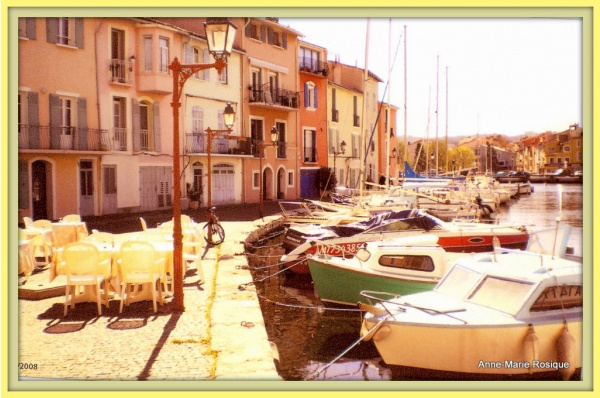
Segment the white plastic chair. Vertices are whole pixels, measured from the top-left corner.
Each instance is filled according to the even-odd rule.
[[[33,258],[36,266],[44,266],[50,264],[52,256],[53,243],[52,234],[47,234],[42,232],[32,238],[30,244],[33,254]],[[52,229],[52,221],[44,219],[40,219],[32,222],[31,228],[43,231]],[[42,258],[42,261],[38,261],[37,258]]]
[[[93,243],[100,244],[109,245],[109,246],[114,244],[115,239],[113,234],[108,232],[104,232],[96,231],[86,237],[86,241]]]
[[[64,246],[63,251],[63,258],[66,275],[66,285],[64,311],[66,317],[70,300],[72,310],[75,306],[75,299],[77,295],[77,286],[95,286],[98,315],[101,315],[101,308],[102,302],[100,285],[105,280],[106,276],[100,271],[103,264],[110,270],[110,259],[100,261],[99,251],[93,244],[84,242],[73,242]],[[72,285],[74,288],[71,294]]]
[[[62,219],[63,222],[81,222],[81,218],[80,215],[76,214],[69,214],[65,216]]]
[[[23,217],[23,220],[25,228],[29,228],[33,226],[33,220],[29,217]]]
[[[183,247],[182,252],[182,261],[185,269],[189,268],[187,267],[188,262],[194,265],[197,270],[198,275],[201,283],[205,282],[202,266],[201,256],[202,248],[200,241],[194,241],[186,241],[182,242]]]
[[[126,241],[121,246],[119,258],[121,280],[120,307],[120,314],[123,309],[123,305],[125,301],[129,304],[132,294],[131,290],[132,286],[143,285],[149,285],[154,312],[157,312],[157,297],[162,305],[162,293],[161,284],[158,282],[158,289],[161,291],[157,291],[157,283],[164,274],[164,258],[156,259],[155,250],[153,245],[146,241]]]

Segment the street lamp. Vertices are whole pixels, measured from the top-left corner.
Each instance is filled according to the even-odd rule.
[[[183,87],[188,78],[199,71],[215,68],[220,74],[227,65],[227,57],[231,54],[236,28],[228,18],[207,18],[204,23],[209,51],[215,59],[215,63],[207,64],[181,64],[176,57],[168,67],[173,73],[173,92],[171,105],[173,109],[173,199],[173,243],[174,247],[173,256],[173,282],[174,286],[173,309],[184,311],[182,263],[182,242],[181,215],[180,168],[179,159],[180,155],[179,136],[179,109],[181,105],[180,98]]]
[[[264,153],[264,148],[271,146],[276,146],[278,143],[279,133],[276,127],[277,126],[273,126],[270,132],[270,136],[271,142],[258,142],[259,152],[259,208],[260,218],[263,219],[264,217],[263,192],[263,182],[262,160]]]
[[[334,147],[332,146],[334,158],[334,165],[333,170],[334,174],[336,177],[337,179],[337,175],[336,162],[337,156],[341,154],[345,154],[345,152],[347,145],[345,141],[343,140],[340,144],[340,151],[336,151]]]
[[[208,186],[207,207],[211,208],[212,204],[212,191],[211,176],[212,172],[211,167],[211,145],[213,137],[218,134],[229,134],[232,130],[235,118],[235,111],[232,106],[230,102],[228,102],[225,108],[223,115],[224,122],[227,128],[228,129],[214,130],[210,129],[210,127],[205,130],[207,134],[207,156],[208,178]]]

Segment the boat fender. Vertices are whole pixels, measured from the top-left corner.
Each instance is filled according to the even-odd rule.
[[[374,341],[380,341],[385,339],[390,335],[391,331],[391,330],[390,326],[386,325],[385,325],[381,327],[375,333],[372,337]]]
[[[523,344],[524,362],[531,364],[539,358],[539,340],[535,332],[533,325],[529,325],[529,330],[527,334],[524,339]],[[529,369],[529,373],[531,374],[533,370],[531,365]]]
[[[557,361],[560,363],[566,362],[569,363],[569,366],[565,368],[560,368],[559,371],[563,378],[563,380],[569,380],[575,371],[575,340],[573,336],[569,333],[568,326],[567,322],[565,320],[563,330],[561,334],[557,340],[556,346],[557,352]]]

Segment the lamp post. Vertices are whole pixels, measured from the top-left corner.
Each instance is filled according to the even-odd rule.
[[[343,140],[340,144],[340,151],[336,151],[334,147],[331,148],[333,148],[334,162],[333,172],[335,177],[336,177],[337,180],[337,176],[336,161],[338,155],[343,154],[345,154],[345,152],[347,145],[345,141]]]
[[[259,208],[260,218],[263,219],[264,217],[263,192],[263,181],[262,160],[264,153],[264,148],[271,146],[276,146],[278,142],[279,133],[276,127],[277,126],[273,126],[270,132],[270,136],[271,142],[262,142],[258,143],[259,151]]]
[[[228,129],[214,130],[210,129],[210,127],[205,130],[207,134],[207,156],[208,178],[208,184],[207,207],[211,208],[212,204],[212,188],[211,177],[212,173],[211,166],[211,145],[213,137],[219,134],[229,134],[232,130],[235,118],[235,112],[233,108],[229,102],[228,102],[225,108],[223,115],[224,122],[227,128]]]
[[[174,294],[172,303],[175,310],[184,311],[182,263],[182,242],[181,215],[180,168],[179,159],[180,155],[179,136],[179,109],[181,105],[180,99],[182,90],[185,83],[190,76],[202,70],[216,68],[220,74],[227,64],[227,57],[231,54],[236,28],[228,18],[208,18],[204,23],[209,51],[215,59],[215,63],[207,64],[181,64],[176,57],[168,67],[173,73],[173,92],[171,105],[173,109],[173,220],[173,243],[174,247],[173,256],[173,272]]]

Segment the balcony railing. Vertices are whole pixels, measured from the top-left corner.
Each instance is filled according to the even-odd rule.
[[[127,129],[125,128],[114,128],[113,131],[113,149],[117,151],[126,151],[127,149]]]
[[[250,94],[250,103],[257,103],[284,107],[298,109],[300,101],[299,92],[284,89],[275,87],[271,87],[268,83],[259,87],[257,86],[249,86]]]
[[[112,146],[108,131],[104,130],[84,128],[50,126],[28,125],[19,125],[18,139],[19,149],[60,150],[91,151],[106,151],[111,150]]]
[[[299,67],[300,71],[307,72],[324,76],[326,76],[329,74],[329,70],[327,62],[321,61],[308,57],[300,57],[299,63]]]
[[[132,84],[133,67],[133,63],[129,60],[112,59],[109,67],[111,74],[111,80],[113,83]]]
[[[250,144],[250,140],[240,140],[239,137],[231,138],[224,136],[222,137],[213,137],[210,141],[210,150],[211,154],[251,155],[252,155],[252,145]],[[208,152],[208,135],[205,133],[188,133],[185,137],[184,153],[189,154],[204,154]]]

